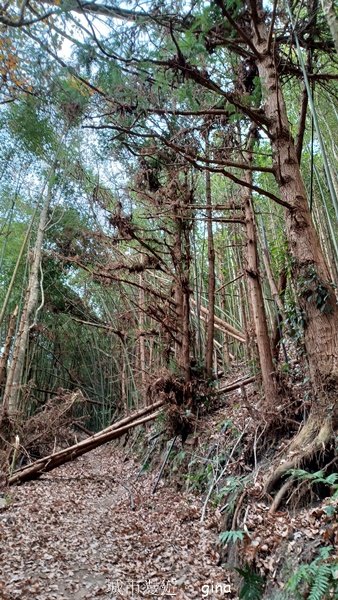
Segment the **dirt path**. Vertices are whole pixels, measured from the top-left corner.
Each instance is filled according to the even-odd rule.
[[[167,487],[160,487],[155,495],[151,493],[155,476],[147,474],[136,480],[139,466],[132,460],[123,461],[119,450],[113,446],[106,446],[56,470],[41,479],[10,490],[9,504],[0,510],[0,600],[90,600],[97,598],[112,600],[123,598],[158,599],[162,598],[191,599],[212,598],[237,598],[236,592],[230,591],[226,573],[217,563],[218,556],[215,547],[216,534],[209,528],[208,520],[203,527],[200,522],[201,504],[194,496],[176,492]]]

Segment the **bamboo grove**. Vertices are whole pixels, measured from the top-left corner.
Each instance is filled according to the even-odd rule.
[[[300,367],[311,382],[311,391],[304,403],[305,421],[292,442],[289,456],[268,485],[274,485],[300,458],[304,461],[331,445],[337,423],[338,349],[337,145],[333,134],[337,118],[337,21],[331,1],[275,2],[214,0],[191,2],[140,2],[130,3],[34,0],[5,4],[0,11],[1,145],[1,353],[0,376],[3,421],[33,415],[62,390],[80,390],[86,400],[77,409],[91,430],[102,429],[117,416],[141,409],[156,399],[156,381],[161,379],[189,410],[197,405],[201,388],[205,399],[233,372],[255,378],[260,413],[267,432],[296,417],[292,408],[285,412],[286,390]]]

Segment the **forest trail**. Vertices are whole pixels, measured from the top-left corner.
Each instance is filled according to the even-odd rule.
[[[164,598],[191,599],[227,597],[236,598],[235,592],[230,592],[225,569],[217,565],[218,556],[215,544],[218,536],[212,530],[212,521],[200,524],[201,502],[195,496],[176,491],[160,483],[157,493],[151,494],[157,474],[146,473],[137,478],[141,466],[115,445],[108,445],[94,451],[72,463],[67,464],[35,481],[11,488],[7,506],[0,509],[0,596],[1,600],[79,600],[133,598]]]

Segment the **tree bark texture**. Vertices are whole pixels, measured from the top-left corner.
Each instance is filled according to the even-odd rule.
[[[190,285],[190,266],[191,262],[190,245],[190,225],[186,216],[188,211],[183,204],[189,203],[188,190],[187,186],[183,186],[176,193],[180,195],[180,200],[181,206],[174,209],[175,236],[174,243],[173,257],[175,272],[175,297],[177,321],[180,343],[175,345],[178,365],[186,383],[191,382],[191,362],[190,358],[191,342],[190,319],[190,298],[191,294]]]
[[[13,358],[9,369],[4,393],[3,404],[6,410],[11,413],[18,410],[24,365],[25,358],[28,342],[29,332],[34,314],[37,308],[39,295],[39,272],[41,267],[43,243],[45,231],[48,219],[48,213],[52,197],[53,181],[55,170],[55,164],[50,171],[46,194],[40,215],[36,239],[31,259],[31,265],[23,309],[13,351]]]
[[[257,245],[256,225],[252,200],[252,193],[249,188],[245,188],[243,194],[245,214],[246,232],[246,271],[255,335],[260,366],[265,400],[265,406],[272,408],[277,400],[277,392],[274,374],[274,368],[267,322],[261,283]],[[252,171],[248,170],[245,175],[247,182],[252,184]],[[252,159],[250,151],[253,148],[249,148],[248,161]],[[249,140],[249,146],[253,144],[253,140]]]
[[[206,351],[205,369],[207,378],[211,380],[213,373],[214,343],[214,334],[215,296],[215,252],[213,234],[212,209],[211,173],[207,170],[205,183],[206,187],[207,224],[208,252],[208,307],[207,328]],[[209,130],[206,131],[206,153],[208,159],[210,147],[209,140]]]
[[[299,303],[304,316],[305,347],[307,352],[311,376],[319,398],[324,400],[324,412],[326,404],[324,399],[326,394],[336,396],[338,389],[338,308],[333,288],[330,281],[330,275],[309,210],[306,193],[296,154],[295,144],[291,134],[285,104],[272,50],[267,49],[268,30],[264,22],[260,21],[252,31],[254,44],[259,54],[256,62],[263,89],[265,114],[269,121],[269,134],[272,148],[275,176],[279,186],[281,198],[291,206],[286,211],[286,230],[291,254],[293,279],[298,282]]]

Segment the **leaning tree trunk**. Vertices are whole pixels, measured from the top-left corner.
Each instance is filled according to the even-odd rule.
[[[27,481],[39,478],[42,474],[46,473],[91,451],[108,442],[118,438],[127,433],[130,429],[141,425],[154,419],[161,414],[160,408],[164,405],[164,400],[160,400],[152,405],[144,408],[127,416],[101,431],[81,441],[74,445],[37,460],[32,463],[20,468],[11,475],[8,480],[8,485],[18,484]]]

